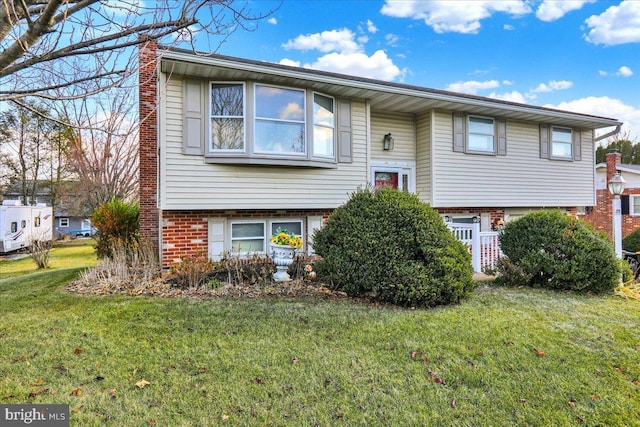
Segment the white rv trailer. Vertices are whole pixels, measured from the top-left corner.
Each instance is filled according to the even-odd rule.
[[[53,238],[53,221],[52,208],[41,203],[34,206],[23,206],[20,201],[14,200],[5,200],[0,207],[0,253],[6,253],[30,246],[32,241],[51,241]]]

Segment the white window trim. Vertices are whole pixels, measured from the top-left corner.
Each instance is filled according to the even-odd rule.
[[[208,152],[216,155],[229,153],[230,154],[242,154],[247,153],[247,101],[246,103],[247,94],[246,83],[242,81],[210,81],[208,87],[206,109],[207,114],[206,115],[208,121],[207,125],[208,143]],[[214,118],[211,109],[211,101],[212,89],[214,84],[242,85],[243,95],[242,104],[243,102],[243,117],[231,116],[215,116],[218,117],[243,118],[243,149],[215,149],[213,145],[213,134],[211,128],[211,119]]]
[[[310,152],[312,157],[320,158],[330,160],[336,159],[336,152],[337,148],[336,145],[337,123],[337,108],[336,101],[335,97],[330,96],[321,92],[311,91],[311,97],[312,107],[310,112],[311,118],[311,134],[310,139],[312,142],[312,146]],[[322,128],[331,129],[333,130],[333,142],[332,140],[333,148],[333,154],[329,156],[321,154],[315,154],[315,146],[314,131],[316,126],[313,108],[315,105],[315,95],[319,95],[328,98],[332,99],[333,111],[333,127],[318,124],[317,126]]]
[[[273,223],[298,222],[301,224],[301,238],[303,242],[303,247],[299,249],[295,252],[303,253],[306,249],[307,244],[305,238],[305,218],[295,217],[284,217],[282,218],[276,217],[271,218],[251,219],[233,219],[228,221],[225,230],[225,246],[230,253],[236,254],[242,256],[246,256],[254,254],[264,255],[269,253],[269,242],[272,235],[271,230]],[[243,240],[241,239],[232,239],[232,228],[234,224],[248,224],[246,223],[253,224],[260,223],[264,225],[264,229],[265,233],[263,246],[264,250],[252,252],[243,252],[237,253],[232,250],[232,244],[234,240]],[[248,240],[252,238],[245,238]]]
[[[638,212],[635,211],[634,206],[634,200],[635,198],[639,198],[640,200],[640,194],[636,195],[631,194],[630,196],[629,194],[629,214],[632,216],[640,216],[640,211]]]
[[[415,184],[415,166],[410,162],[389,162],[371,161],[372,165],[370,169],[370,182],[373,187],[375,187],[375,172],[385,172],[398,173],[398,189],[408,191],[412,193],[416,193]],[[408,176],[408,188],[404,189],[402,176]]]
[[[574,149],[573,144],[574,146],[573,134],[574,130],[571,128],[559,126],[550,126],[549,145],[549,157],[552,159],[573,160],[574,156],[573,153]],[[554,146],[556,142],[559,144],[566,145],[567,142],[554,141],[554,129],[559,129],[566,130],[570,131],[570,137],[569,144],[571,148],[570,150],[570,154],[566,156],[554,155]]]
[[[205,127],[207,146],[205,153],[206,163],[247,164],[270,164],[288,166],[308,166],[313,167],[336,168],[338,161],[338,110],[336,97],[320,92],[316,92],[308,88],[302,88],[261,83],[253,81],[227,81],[209,80],[206,94],[207,98],[204,115],[208,122]],[[256,86],[279,88],[286,90],[301,91],[304,95],[304,120],[299,122],[295,121],[282,120],[283,123],[298,123],[303,125],[304,131],[304,153],[264,151],[256,150],[255,141],[255,131],[257,118],[256,113],[257,106],[256,99]],[[213,149],[211,125],[211,93],[213,84],[243,84],[244,150]],[[315,94],[321,95],[333,99],[334,115],[333,138],[333,156],[314,154],[313,139],[314,124],[313,119],[313,99]],[[261,118],[261,120],[279,121],[277,119]]]
[[[60,217],[59,220],[59,227],[62,228],[67,228],[70,226],[70,222],[68,217]],[[63,225],[63,220],[66,220],[66,225]]]
[[[253,98],[253,115],[251,119],[251,123],[254,129],[253,134],[254,140],[252,144],[253,150],[253,154],[289,158],[307,158],[312,150],[310,150],[309,143],[308,104],[307,99],[308,91],[304,89],[259,83],[254,83]],[[257,123],[259,120],[284,123],[302,124],[304,131],[303,143],[304,145],[304,151],[299,153],[291,152],[258,151],[256,148],[255,139]],[[304,109],[303,120],[300,121],[261,117],[257,117],[257,90],[258,86],[300,92],[303,94],[303,107]]]
[[[495,155],[497,151],[496,134],[496,119],[492,117],[476,115],[467,115],[466,131],[465,148],[465,153],[482,154],[488,154]],[[492,150],[483,150],[471,149],[469,145],[469,139],[472,134],[476,135],[491,136],[493,141],[492,146]],[[487,120],[492,120],[492,128],[493,130],[492,134],[476,133],[472,133],[470,130],[471,127],[470,124],[472,118]]]

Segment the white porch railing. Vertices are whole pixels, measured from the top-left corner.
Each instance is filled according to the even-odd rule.
[[[498,259],[502,256],[498,238],[498,232],[493,231],[481,232],[479,223],[474,223],[470,224],[464,223],[449,223],[446,224],[453,234],[457,238],[468,247],[472,257],[472,264],[474,272],[481,272],[487,268],[495,268]]]

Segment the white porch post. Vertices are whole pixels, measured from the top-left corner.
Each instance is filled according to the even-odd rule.
[[[478,222],[473,223],[472,238],[472,265],[474,272],[481,272],[481,252],[480,247],[481,243],[480,234],[480,223]]]
[[[620,195],[615,195],[613,199],[612,205],[613,209],[613,230],[614,244],[615,252],[618,258],[622,258],[622,225],[621,204],[621,200]]]

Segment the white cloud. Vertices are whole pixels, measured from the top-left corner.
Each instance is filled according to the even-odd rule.
[[[270,17],[267,21],[268,23],[273,25],[277,25],[278,22],[276,18],[274,17]]]
[[[455,92],[471,94],[477,94],[478,91],[483,90],[496,88],[500,86],[500,84],[497,80],[481,81],[461,81],[453,83],[447,85],[446,90]]]
[[[304,67],[309,68],[352,75],[381,80],[391,81],[397,78],[402,78],[407,70],[400,70],[387,55],[383,50],[378,50],[373,55],[369,56],[364,53],[345,53],[333,52],[319,58],[312,64],[305,64]]]
[[[506,1],[502,0],[493,1],[487,0],[461,1],[449,1],[445,0],[433,1],[414,0],[398,1],[387,0],[380,11],[384,15],[401,18],[409,18],[423,21],[437,33],[454,32],[468,34],[477,34],[481,26],[480,21],[489,17],[496,12],[502,12],[514,16],[519,16],[532,12],[528,2],[517,0]]]
[[[583,98],[567,102],[563,102],[558,105],[544,105],[547,107],[593,115],[614,118],[625,123],[622,132],[628,132],[632,141],[637,141],[640,134],[640,106],[634,106],[626,104],[620,100],[610,98],[605,96],[597,97],[591,97]]]
[[[617,76],[628,77],[632,76],[633,75],[633,71],[627,66],[621,66],[616,74]]]
[[[378,30],[378,29],[375,25],[371,20],[367,20],[366,25],[367,27],[367,31],[371,33],[371,34],[375,34]]]
[[[525,96],[521,93],[517,91],[514,91],[501,94],[493,92],[487,96],[490,98],[513,102],[525,104],[527,103]]]
[[[640,42],[640,2],[637,1],[625,0],[618,5],[609,7],[606,11],[599,15],[594,15],[585,20],[590,32],[583,37],[588,41],[595,44],[612,45],[616,45],[628,43]]]
[[[301,63],[299,61],[291,60],[287,58],[284,58],[279,61],[279,64],[288,66],[299,67],[301,66]]]
[[[397,46],[397,42],[399,41],[399,37],[397,35],[389,33],[390,34],[385,35],[385,39],[388,45],[393,46]]]
[[[599,70],[598,72],[600,76],[607,76],[608,74],[609,73],[603,70]]]
[[[514,82],[509,80],[504,80],[503,79],[502,84],[506,85],[510,85],[514,84]]]
[[[515,29],[514,28],[512,25],[506,24],[503,27],[503,29],[507,31],[511,31]]]
[[[571,11],[580,9],[586,3],[592,3],[596,0],[576,0],[568,1],[544,0],[537,9],[536,16],[540,20],[548,22],[554,21],[562,17],[567,13]]]
[[[534,89],[530,92],[537,93],[545,93],[554,91],[559,90],[569,89],[573,86],[573,82],[565,80],[557,81],[549,81],[548,84],[542,83],[540,84]]]
[[[301,35],[291,40],[281,46],[288,50],[292,49],[305,51],[312,50],[317,50],[324,53],[335,51],[346,54],[351,53],[361,52],[362,48],[355,40],[355,35],[350,29],[346,29],[324,31],[320,33]]]

